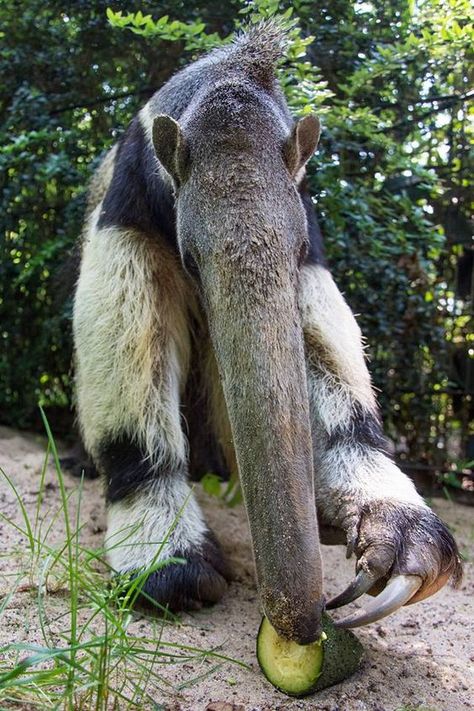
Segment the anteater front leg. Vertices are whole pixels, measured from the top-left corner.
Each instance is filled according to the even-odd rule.
[[[460,579],[461,569],[456,544],[446,527],[425,503],[410,480],[395,464],[388,453],[378,410],[365,361],[359,327],[327,269],[320,264],[303,266],[300,276],[299,302],[304,331],[312,420],[315,473],[315,489],[319,517],[332,533],[342,532],[348,546],[348,554],[355,552],[358,560],[356,579],[346,591],[331,603],[333,607],[346,604],[365,592],[386,586],[385,590],[363,614],[343,621],[346,627],[367,623],[388,614],[407,601],[414,602],[435,593],[449,578]]]
[[[189,314],[192,307],[192,296],[177,259],[153,237],[134,231],[115,228],[97,229],[96,214],[92,215],[84,240],[81,268],[74,304],[74,327],[78,415],[85,447],[105,477],[108,514],[107,550],[110,564],[117,573],[138,573],[171,556],[185,558],[186,564],[175,563],[149,575],[143,590],[155,600],[173,610],[191,608],[217,601],[225,591],[227,573],[218,544],[206,525],[187,481],[187,454],[180,413],[180,400],[187,376],[190,354]]]

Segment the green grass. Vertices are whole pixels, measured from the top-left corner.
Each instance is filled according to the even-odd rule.
[[[163,708],[158,701],[169,701],[187,687],[197,684],[227,663],[246,665],[225,655],[218,649],[201,649],[194,646],[166,641],[167,632],[180,621],[162,609],[159,616],[148,617],[145,632],[137,631],[137,622],[133,607],[147,574],[135,578],[132,584],[125,579],[111,579],[103,548],[93,550],[81,544],[81,504],[83,493],[82,481],[72,493],[67,491],[54,440],[47,421],[43,413],[48,442],[33,514],[28,512],[14,483],[7,473],[1,472],[17,501],[21,523],[0,514],[4,523],[13,527],[24,543],[14,552],[8,552],[9,571],[7,575],[9,593],[0,601],[0,626],[12,602],[33,604],[40,642],[36,644],[12,641],[0,649],[0,709],[21,708],[84,710]],[[54,511],[46,507],[46,473],[49,460],[53,462],[61,501]],[[179,683],[171,684],[169,670],[181,664]],[[191,664],[198,668],[192,677],[181,666]],[[157,569],[177,558],[153,563],[152,569]],[[118,545],[124,545],[132,531],[125,531]],[[64,532],[58,544],[58,530]],[[158,557],[165,542],[157,550]]]

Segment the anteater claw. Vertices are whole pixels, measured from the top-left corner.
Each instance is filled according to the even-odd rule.
[[[385,501],[375,501],[362,507],[357,525],[357,538],[354,551],[357,557],[357,574],[346,589],[328,603],[327,608],[332,609],[352,602],[365,593],[377,596],[362,609],[338,622],[339,627],[349,628],[367,624],[387,616],[403,605],[417,602],[435,593],[450,580],[455,586],[460,583],[462,576],[462,565],[456,544],[448,528],[427,506]]]
[[[329,601],[326,605],[326,609],[334,609],[349,604],[365,593],[369,591],[372,586],[382,577],[380,574],[371,573],[363,569],[362,568],[344,591]]]
[[[335,623],[336,627],[345,628],[352,628],[368,624],[381,619],[389,615],[407,603],[422,585],[423,581],[421,577],[417,575],[395,575],[387,584],[383,591],[376,597],[363,609]]]

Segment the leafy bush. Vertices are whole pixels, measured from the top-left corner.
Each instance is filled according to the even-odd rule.
[[[472,194],[468,178],[472,126],[469,122],[469,62],[472,58],[473,34],[468,0],[383,0],[377,3],[337,0],[280,2],[261,0],[252,3],[160,2],[160,17],[155,17],[155,3],[143,2],[137,14],[107,7],[107,2],[80,0],[64,11],[30,0],[20,16],[13,0],[7,0],[0,9],[3,31],[1,55],[10,69],[4,73],[0,110],[1,221],[0,304],[3,348],[0,354],[0,420],[20,427],[36,425],[38,399],[45,405],[56,430],[71,428],[70,301],[60,294],[56,275],[79,235],[86,183],[101,154],[118,136],[139,107],[168,76],[202,50],[227,41],[236,25],[280,13],[291,29],[291,46],[280,70],[282,83],[295,114],[316,110],[325,125],[320,147],[310,166],[309,179],[325,237],[330,265],[367,337],[375,385],[381,390],[380,398],[388,430],[403,455],[428,465],[446,467],[450,457],[460,456],[462,446],[447,452],[449,443],[467,437],[466,408],[454,393],[463,391],[470,345],[465,304],[468,293],[454,276],[468,256],[469,220]]]

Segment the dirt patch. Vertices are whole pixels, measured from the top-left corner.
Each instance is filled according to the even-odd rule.
[[[218,535],[234,569],[235,579],[221,603],[198,613],[183,616],[181,625],[167,628],[166,640],[209,648],[220,647],[221,653],[248,663],[250,671],[227,663],[191,687],[166,696],[154,693],[156,705],[175,711],[203,711],[208,707],[226,711],[270,711],[298,709],[328,711],[393,711],[404,708],[437,711],[459,711],[471,708],[474,697],[474,648],[472,643],[474,578],[472,509],[437,498],[432,507],[451,527],[466,560],[464,583],[458,591],[447,588],[428,600],[402,610],[388,619],[361,629],[357,633],[366,650],[366,658],[360,671],[346,682],[306,700],[294,701],[273,690],[260,673],[255,655],[255,639],[261,616],[253,575],[253,564],[246,517],[243,507],[231,509],[199,492],[209,523]],[[0,465],[13,480],[28,511],[34,513],[45,448],[45,440],[0,427]],[[24,592],[15,594],[2,618],[0,644],[16,641],[37,643],[41,641],[36,598]],[[85,481],[82,505],[83,542],[90,547],[101,546],[105,524],[100,481]],[[351,578],[355,562],[346,560],[342,547],[324,547],[325,585],[329,596],[341,591]],[[0,600],[7,593],[16,551],[27,544],[20,533],[0,520]],[[0,511],[14,521],[21,522],[21,515],[13,493],[5,482],[0,481]],[[42,508],[47,516],[59,503],[59,492],[53,467],[48,467],[46,492]],[[205,675],[210,667],[190,664],[167,670],[166,677],[177,687],[184,677]],[[68,606],[68,595],[58,594],[53,597],[58,614]],[[149,622],[137,616],[134,629],[145,631]],[[59,520],[54,534],[60,540],[64,533]],[[67,477],[67,488],[77,488],[77,480]]]

